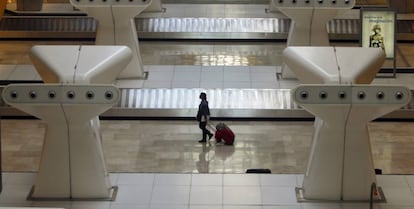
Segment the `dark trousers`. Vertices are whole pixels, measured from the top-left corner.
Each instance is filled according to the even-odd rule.
[[[202,131],[202,140],[206,140],[207,139],[207,135],[209,135],[212,133],[206,128],[207,122],[199,122],[199,127]]]

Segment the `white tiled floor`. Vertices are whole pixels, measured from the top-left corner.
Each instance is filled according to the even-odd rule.
[[[279,88],[280,86],[276,77],[277,67],[262,66],[248,67],[244,66],[240,67],[222,66],[187,66],[177,65],[175,66],[149,66],[148,69],[149,75],[148,80],[144,81],[143,84],[145,88],[215,88]]]
[[[4,187],[0,197],[0,207],[12,206],[21,207],[60,207],[68,209],[165,209],[250,209],[369,209],[369,203],[297,203],[294,188],[302,183],[303,175],[263,174],[175,174],[131,173],[110,173],[112,183],[120,188],[115,202],[105,201],[27,201],[26,197],[35,180],[35,173],[3,173],[3,180]],[[396,175],[379,175],[377,184],[382,187],[386,196],[388,203],[374,205],[376,209],[414,209],[414,189],[413,184],[414,176]]]
[[[299,83],[295,80],[291,80],[279,82],[275,74],[281,69],[279,67],[265,66],[196,66],[174,65],[151,65],[145,66],[145,70],[148,71],[148,79],[138,81],[123,80],[118,83],[120,88],[239,88],[272,89],[296,86]],[[0,80],[36,80],[41,81],[40,77],[32,65],[0,65]]]

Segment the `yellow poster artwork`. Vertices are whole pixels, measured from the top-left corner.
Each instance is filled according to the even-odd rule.
[[[361,33],[362,39],[361,38],[362,47],[370,47],[381,48],[385,53],[387,58],[394,58],[395,31],[395,11],[362,11],[361,18],[362,29]]]

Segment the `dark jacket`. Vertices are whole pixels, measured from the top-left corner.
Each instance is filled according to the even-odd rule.
[[[208,101],[204,100],[203,99],[200,103],[197,114],[197,117],[196,117],[198,121],[202,121],[202,120],[206,121],[208,116],[210,116],[210,112],[208,104]]]

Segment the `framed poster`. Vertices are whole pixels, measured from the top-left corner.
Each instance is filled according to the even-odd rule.
[[[386,9],[372,9],[363,8],[361,11],[361,43],[362,47],[375,47],[383,49],[388,59],[394,59],[395,55],[395,41],[396,17],[396,13],[394,10]]]

